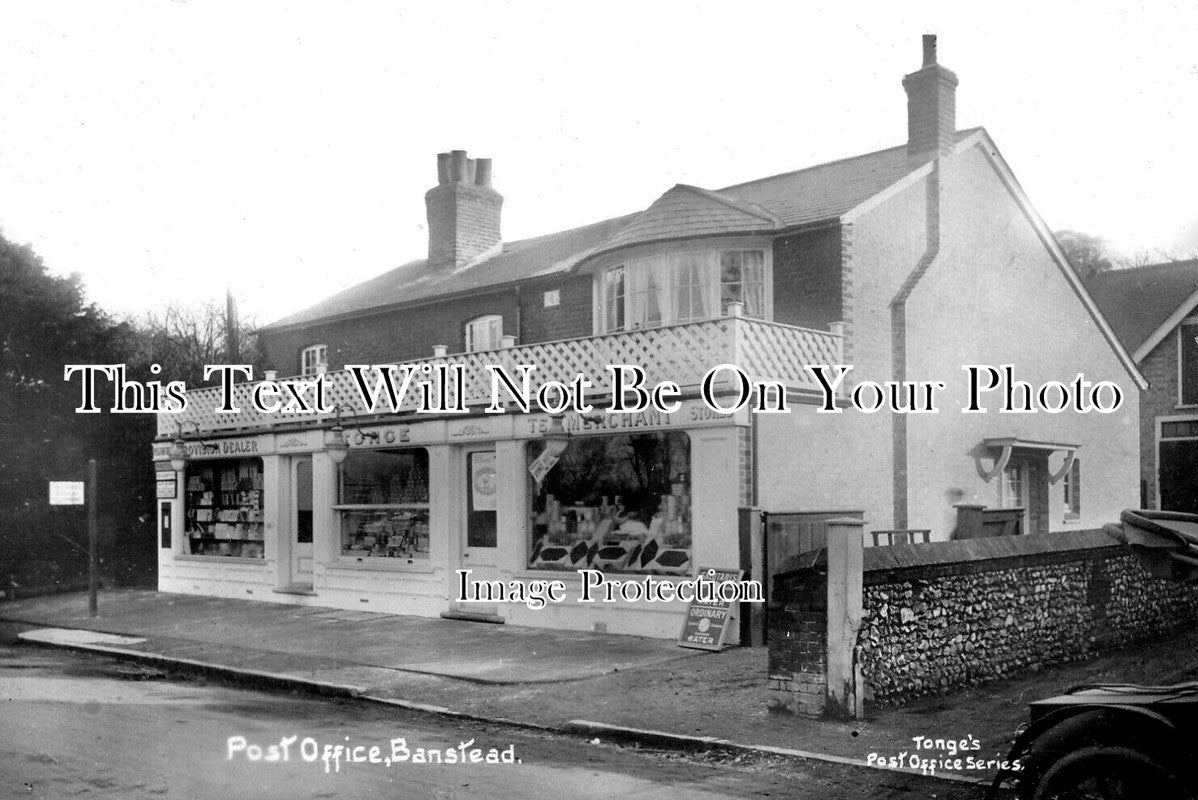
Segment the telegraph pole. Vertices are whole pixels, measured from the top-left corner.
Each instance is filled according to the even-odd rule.
[[[88,545],[89,573],[88,581],[89,593],[89,616],[93,618],[98,616],[98,543],[97,520],[97,466],[95,457],[88,460],[87,471],[87,511],[89,544]]]

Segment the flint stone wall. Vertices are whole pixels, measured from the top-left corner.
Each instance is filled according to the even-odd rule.
[[[938,694],[1085,658],[1137,641],[1165,636],[1198,622],[1198,585],[1179,583],[1150,576],[1131,551],[1097,530],[865,549],[863,620],[859,635],[858,661],[874,703],[894,706],[923,695]]]

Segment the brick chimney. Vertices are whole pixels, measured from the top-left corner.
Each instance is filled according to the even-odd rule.
[[[500,243],[500,214],[503,198],[491,185],[491,159],[469,159],[463,149],[437,155],[438,185],[425,193],[429,236],[428,257],[430,265],[461,266]]]
[[[935,34],[926,34],[922,37],[923,49],[923,65],[921,69],[905,76],[902,83],[908,97],[908,156],[933,159],[947,153],[955,143],[955,93],[958,81],[955,74],[937,63]]]

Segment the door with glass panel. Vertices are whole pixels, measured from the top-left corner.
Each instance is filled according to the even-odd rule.
[[[292,586],[311,588],[313,581],[313,492],[312,461],[311,457],[291,458],[291,486],[292,490],[290,566]]]
[[[496,451],[492,448],[465,448],[461,464],[464,480],[464,491],[462,495],[461,554],[460,568],[471,570],[470,580],[475,581],[498,580],[497,511],[500,478],[496,468]],[[459,605],[461,611],[496,614],[499,608],[493,603],[470,602]]]

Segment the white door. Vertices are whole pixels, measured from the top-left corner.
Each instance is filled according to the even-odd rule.
[[[496,451],[489,448],[471,448],[465,450],[463,462],[465,490],[463,498],[462,539],[460,568],[472,570],[470,579],[474,581],[498,579],[497,510],[499,491],[499,476],[496,469]],[[471,602],[457,604],[460,611],[490,614],[499,612],[496,604]]]
[[[311,587],[313,582],[313,492],[312,461],[311,457],[292,458],[292,500],[291,528],[292,532],[291,551],[291,583],[295,586]]]

